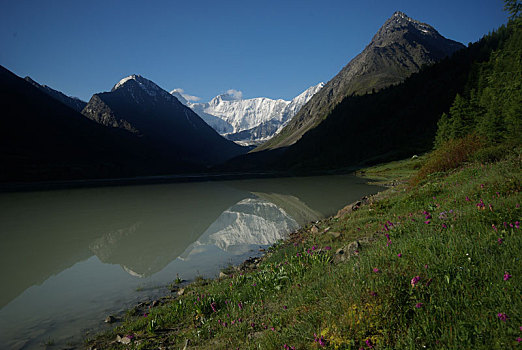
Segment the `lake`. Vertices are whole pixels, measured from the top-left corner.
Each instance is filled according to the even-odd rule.
[[[349,175],[324,176],[201,182],[9,193],[0,193],[0,260],[4,275],[0,296],[0,349],[41,349],[43,344],[54,344],[60,348],[81,344],[85,333],[99,331],[113,326],[102,323],[107,315],[116,314],[140,302],[170,294],[168,286],[178,277],[189,281],[198,276],[216,277],[222,268],[260,254],[259,249],[267,247],[302,225],[331,215],[350,202],[379,191],[380,187],[366,185],[365,180]]]

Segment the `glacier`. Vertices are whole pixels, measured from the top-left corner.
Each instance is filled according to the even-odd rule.
[[[240,92],[236,90],[230,90],[223,94],[218,95],[208,102],[204,103],[189,101],[182,96],[179,89],[172,90],[171,94],[176,97],[179,101],[190,108],[215,130],[223,136],[242,145],[253,145],[261,143],[279,132],[310,98],[324,86],[322,82],[307,89],[290,101],[282,99],[272,99],[265,97],[260,97],[248,99],[243,99]]]

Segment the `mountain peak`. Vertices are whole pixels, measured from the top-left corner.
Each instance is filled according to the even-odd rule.
[[[120,80],[111,90],[111,92],[115,91],[124,87],[126,87],[130,84],[136,84],[150,96],[155,96],[159,94],[165,94],[170,95],[162,89],[155,83],[141,76],[141,75],[134,74]]]

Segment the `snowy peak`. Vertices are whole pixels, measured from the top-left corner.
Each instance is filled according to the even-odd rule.
[[[178,88],[170,93],[191,108],[204,120],[219,133],[228,138],[242,144],[253,144],[270,137],[291,119],[309,99],[323,87],[325,83],[320,83],[309,88],[290,101],[279,99],[275,100],[265,97],[260,97],[248,99],[244,99],[241,91],[231,89],[226,92],[215,97],[209,103],[200,103],[184,102]]]
[[[147,93],[149,96],[155,97],[159,95],[166,96],[171,96],[170,94],[161,88],[153,82],[145,78],[140,75],[133,74],[120,80],[111,90],[111,93],[119,89],[125,88],[129,88],[132,86],[137,86]]]

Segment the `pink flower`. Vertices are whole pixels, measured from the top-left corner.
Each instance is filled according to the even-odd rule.
[[[513,276],[511,275],[507,272],[506,271],[503,277],[504,281],[510,280],[509,279]]]
[[[415,286],[420,280],[420,276],[416,276],[412,278],[410,282],[411,286],[414,287],[415,287]]]
[[[423,223],[427,224],[430,224],[430,220],[427,220]]]
[[[444,223],[442,223],[442,228],[447,228],[447,225]]]
[[[373,268],[373,272],[375,273],[379,273],[381,271],[377,268]]]
[[[328,251],[332,249],[331,248],[330,246],[326,246],[325,248],[324,246],[324,250]]]
[[[499,245],[503,243],[503,239],[502,238],[498,238],[497,241],[497,242]]]
[[[397,256],[400,258],[402,258],[402,253],[398,253]]]
[[[423,303],[417,303],[415,306],[415,308],[419,308],[423,307]]]
[[[497,316],[500,320],[504,322],[507,321],[508,317],[505,313],[498,313]]]

